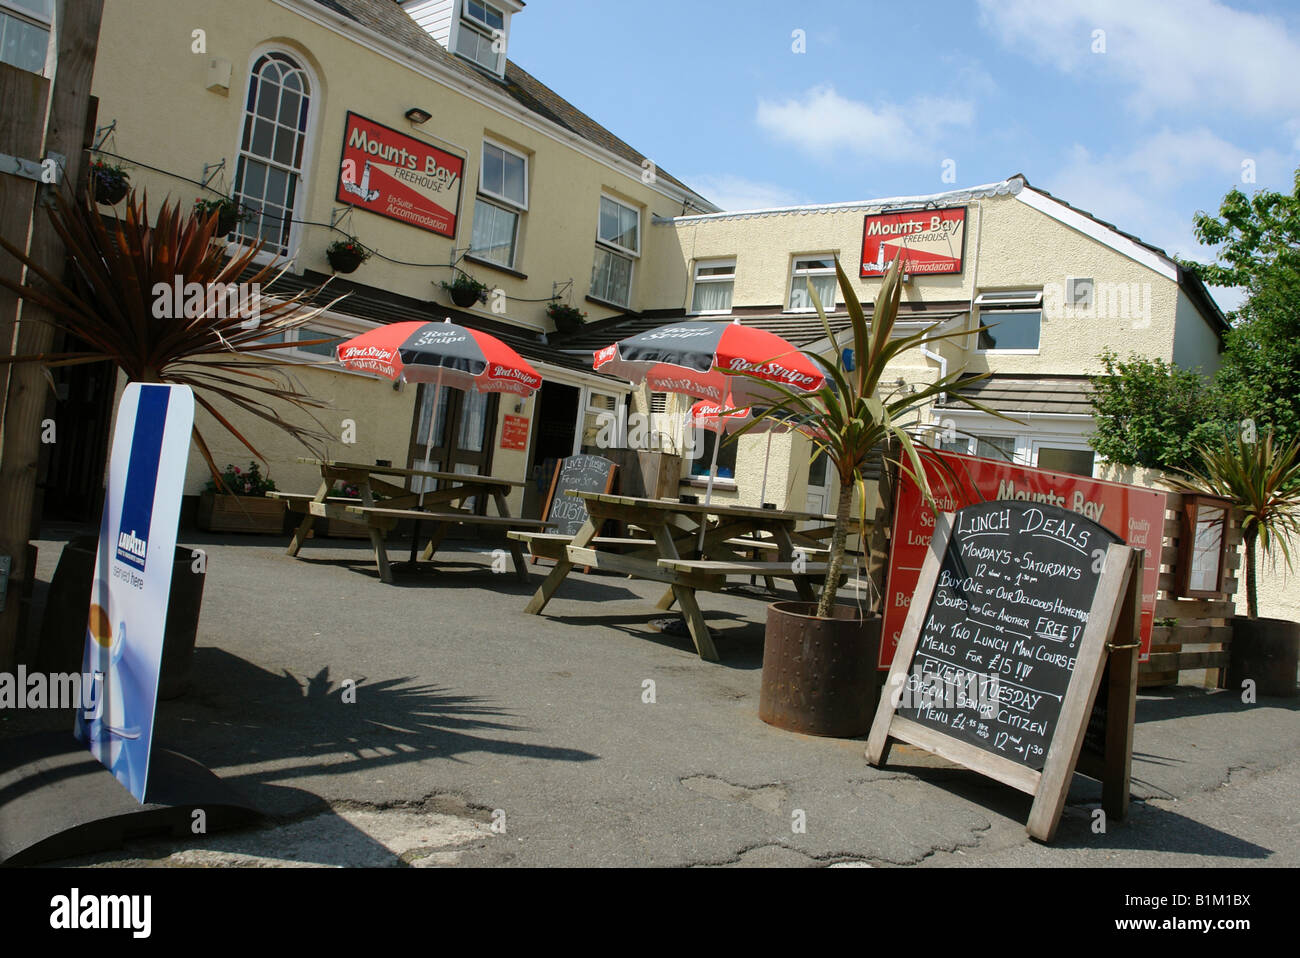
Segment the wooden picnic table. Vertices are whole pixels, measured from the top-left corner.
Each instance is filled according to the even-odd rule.
[[[664,610],[678,603],[699,656],[717,662],[718,654],[696,599],[696,591],[722,591],[729,575],[752,575],[790,579],[803,600],[812,601],[816,596],[811,580],[825,576],[826,562],[801,562],[796,573],[795,551],[816,541],[797,536],[795,524],[804,521],[833,523],[835,517],[713,503],[709,505],[588,492],[577,493],[585,502],[589,519],[571,539],[566,536],[520,532],[509,533],[509,538],[528,543],[535,556],[556,559],[556,564],[524,610],[539,615],[573,568],[587,566],[663,583],[670,587],[657,605]],[[601,538],[596,534],[608,519],[645,530],[651,539]],[[745,538],[776,545],[776,561],[757,561],[749,558]],[[704,529],[703,549],[696,555],[701,525]]]
[[[297,556],[317,516],[367,526],[381,580],[390,584],[393,580],[384,537],[403,518],[432,524],[433,530],[420,558],[430,560],[452,525],[467,524],[503,527],[509,530],[544,529],[546,522],[511,517],[505,494],[526,482],[485,476],[306,458],[297,461],[320,467],[322,482],[315,495],[272,492],[268,495],[284,500],[290,510],[305,513],[286,550],[289,556]],[[525,582],[528,573],[520,542],[508,540],[516,577]],[[497,516],[477,515],[464,505],[477,496],[496,504]],[[337,481],[358,487],[358,499],[328,495]],[[439,487],[419,493],[407,487],[416,479],[437,481]],[[393,479],[403,480],[409,485],[398,485]]]

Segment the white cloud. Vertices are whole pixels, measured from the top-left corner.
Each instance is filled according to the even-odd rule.
[[[730,174],[710,175],[686,176],[684,181],[703,196],[727,211],[737,211],[801,205],[805,200],[795,192],[777,184],[757,181]]]
[[[808,91],[802,96],[781,101],[759,100],[756,117],[759,126],[771,135],[813,156],[827,160],[838,154],[846,153],[863,158],[895,162],[936,159],[942,152],[940,145],[944,136],[971,125],[975,116],[972,102],[941,97],[920,97],[906,105],[883,103],[877,106],[843,97],[832,86],[819,86]]]
[[[1037,184],[1064,200],[1174,255],[1208,261],[1213,259],[1213,253],[1195,240],[1192,219],[1195,210],[1186,207],[1186,186],[1219,183],[1218,197],[1234,185],[1249,190],[1239,182],[1242,159],[1249,154],[1205,129],[1175,131],[1162,129],[1124,151],[1096,155],[1081,143],[1068,150],[1066,161],[1057,173]],[[1267,163],[1276,159],[1270,154]]]
[[[1209,108],[1291,118],[1300,112],[1300,85],[1294,81],[1295,64],[1300,61],[1300,40],[1290,35],[1281,19],[1236,9],[1214,0],[1030,0],[979,0],[983,24],[1005,44],[1068,72],[1085,72],[1094,78],[1110,72],[1133,88],[1129,106],[1145,114],[1167,107],[1190,108],[1202,112]],[[1096,30],[1104,31],[1105,53],[1093,53]]]

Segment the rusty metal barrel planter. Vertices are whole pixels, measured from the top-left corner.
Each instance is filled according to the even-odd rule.
[[[833,607],[833,618],[817,618],[814,602],[777,602],[768,606],[759,708],[760,719],[774,726],[805,734],[836,737],[853,737],[866,734],[870,728],[879,696],[878,662],[881,620],[877,614],[861,619],[858,607],[842,604]]]

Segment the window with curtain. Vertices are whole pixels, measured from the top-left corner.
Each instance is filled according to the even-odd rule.
[[[45,69],[52,17],[53,0],[0,0],[0,61],[29,72],[43,74]]]
[[[624,307],[629,306],[633,261],[633,257],[639,253],[639,210],[602,195],[598,220],[598,231],[590,294],[595,298]]]
[[[481,172],[476,202],[471,248],[474,255],[509,268],[514,268],[521,215],[527,208],[527,158],[489,141],[483,141]]]
[[[695,270],[691,312],[696,313],[727,313],[731,312],[736,263],[734,259],[701,261],[697,262]]]
[[[465,0],[456,41],[456,52],[487,70],[500,74],[505,53],[504,46],[506,23],[503,11],[481,0]],[[493,49],[493,40],[499,40],[498,49]]]
[[[815,306],[808,289],[810,279],[824,308],[829,311],[834,308],[838,287],[833,256],[801,257],[794,260],[789,302],[789,311],[815,311]]]
[[[244,125],[236,173],[234,195],[248,216],[236,226],[235,238],[248,243],[264,240],[266,250],[279,255],[289,255],[292,221],[302,187],[302,174],[310,108],[310,84],[306,72],[287,54],[270,52],[259,57],[252,68],[245,111]]]

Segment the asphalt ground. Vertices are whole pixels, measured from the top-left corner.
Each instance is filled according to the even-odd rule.
[[[184,533],[181,541],[207,552],[207,574],[192,690],[159,706],[154,741],[200,760],[269,816],[261,827],[177,840],[136,842],[116,851],[65,862],[80,865],[760,866],[1268,866],[1300,864],[1300,699],[1265,699],[1246,705],[1237,693],[1180,687],[1144,693],[1138,702],[1131,815],[1098,830],[1099,784],[1076,776],[1056,840],[1044,846],[1025,834],[1030,797],[908,746],[895,746],[888,767],[875,770],[863,758],[864,741],[812,738],[769,727],[757,717],[765,606],[773,597],[750,587],[700,597],[722,660],[702,662],[686,637],[654,630],[660,586],[620,577],[574,572],[540,617],[522,612],[547,567],[534,565],[529,585],[490,570],[492,556],[460,543],[440,555],[437,570],[379,582],[366,541],[311,539],[297,559],[286,557],[282,539]],[[0,712],[0,739],[40,728],[71,727],[68,714]],[[39,579],[49,582],[68,529],[48,529],[39,544]]]

